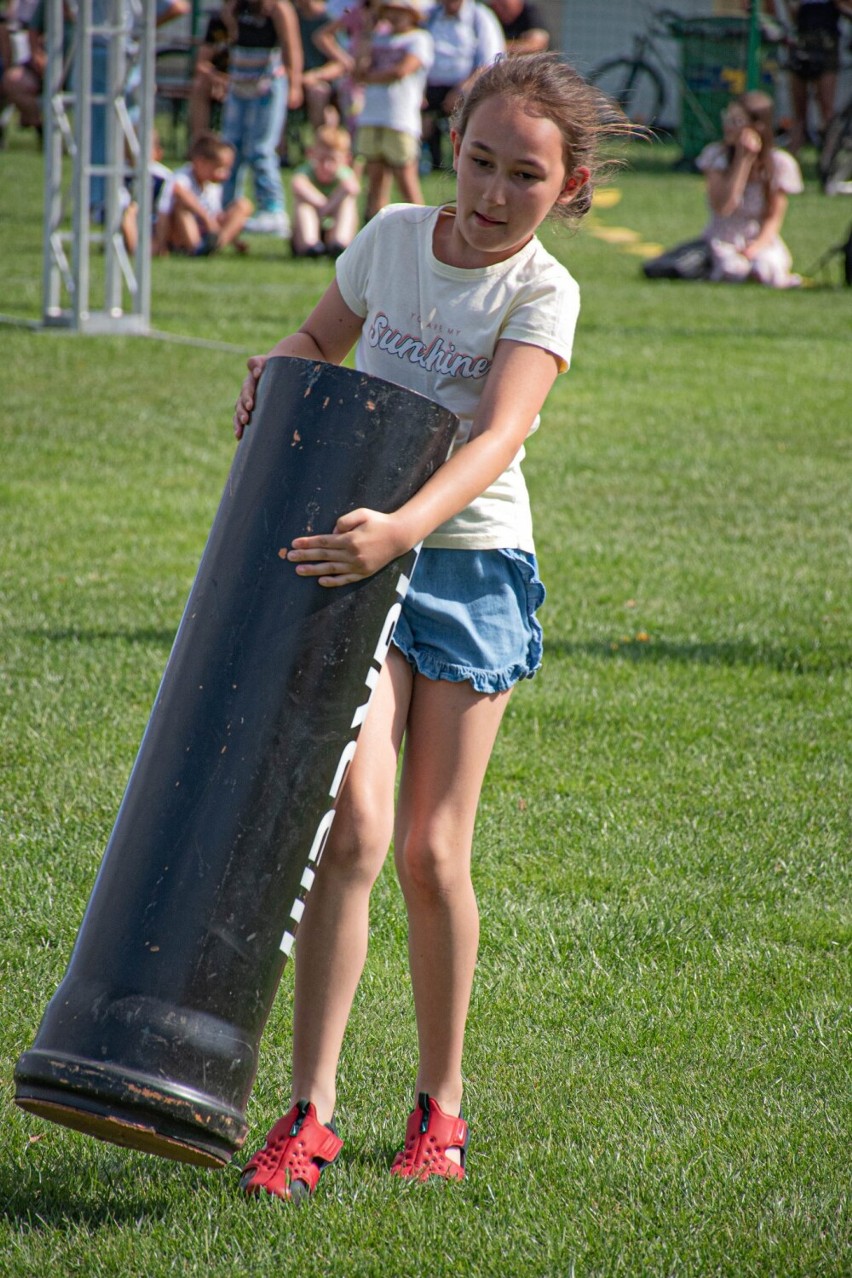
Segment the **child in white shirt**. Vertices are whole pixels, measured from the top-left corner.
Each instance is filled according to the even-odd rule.
[[[419,179],[419,164],[421,129],[421,108],[427,76],[434,54],[433,38],[421,27],[421,0],[392,0],[381,7],[382,26],[373,34],[368,52],[356,62],[355,78],[365,86],[364,101],[356,137],[356,152],[365,159],[368,186],[366,212],[368,219],[389,202],[392,180],[396,180],[402,200],[407,203],[424,204]]]
[[[206,256],[230,244],[243,251],[239,235],[252,211],[251,201],[244,197],[238,197],[225,207],[223,201],[223,184],[231,173],[235,155],[234,148],[215,134],[208,132],[200,135],[191,146],[188,162],[167,179],[160,196],[154,238],[154,253],[161,255],[172,252],[192,256]]]

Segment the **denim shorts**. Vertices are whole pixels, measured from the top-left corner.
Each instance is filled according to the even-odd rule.
[[[507,690],[521,679],[532,677],[542,663],[542,631],[534,613],[546,598],[534,555],[514,549],[484,550],[425,549],[421,551],[392,641],[418,672],[431,680],[470,681],[476,692],[493,693]]]

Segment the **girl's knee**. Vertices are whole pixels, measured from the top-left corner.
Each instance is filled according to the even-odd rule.
[[[419,836],[410,836],[404,839],[397,851],[397,863],[400,880],[404,895],[445,899],[456,895],[470,884],[470,866],[469,849],[460,848],[455,840],[442,837],[439,832],[431,831]]]
[[[372,885],[378,876],[387,853],[388,843],[383,844],[378,840],[369,840],[356,836],[352,830],[334,821],[322,858],[325,873],[334,876],[337,881],[346,881],[352,884]]]
[[[322,859],[329,873],[353,882],[375,882],[386,857],[392,833],[392,813],[385,812],[380,804],[347,801],[345,793],[332,825]]]

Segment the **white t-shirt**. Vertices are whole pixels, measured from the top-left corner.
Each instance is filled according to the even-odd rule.
[[[408,54],[413,54],[421,64],[417,71],[389,83],[364,85],[364,106],[356,121],[360,125],[384,127],[419,138],[421,134],[421,107],[427,75],[434,56],[433,38],[425,31],[418,28],[399,34],[387,33],[374,35],[372,41],[372,64],[375,69],[388,69]]]
[[[365,320],[356,351],[356,368],[414,390],[452,410],[460,418],[455,447],[469,438],[472,421],[499,339],[506,338],[551,350],[563,372],[569,365],[579,306],[579,288],[569,272],[534,238],[508,261],[479,269],[462,269],[440,262],[433,253],[433,234],[441,209],[395,204],[384,209],[362,230],[337,263],[337,282],[346,305]],[[426,541],[426,546],[471,549],[514,548],[532,552],[534,548],[529,500],[520,467],[524,454],[523,446],[505,472],[474,502],[435,531]]]
[[[427,78],[430,85],[443,86],[455,86],[468,78],[475,69],[489,65],[501,53],[505,52],[505,38],[497,17],[492,10],[476,0],[464,0],[457,14],[448,15],[440,3],[429,15],[427,29],[433,38],[435,50],[434,59]]]
[[[223,187],[221,183],[209,182],[202,186],[195,177],[190,163],[187,163],[167,178],[161,191],[157,208],[160,213],[171,213],[175,186],[180,186],[190,191],[200,202],[203,208],[214,217],[222,212]]]

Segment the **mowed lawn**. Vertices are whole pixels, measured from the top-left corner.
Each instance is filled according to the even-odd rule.
[[[0,845],[5,925],[0,928],[0,1275],[251,1275],[432,1276],[749,1275],[811,1278],[852,1273],[850,1226],[850,441],[852,298],[832,260],[811,288],[779,294],[748,287],[646,283],[638,269],[643,251],[697,234],[704,216],[700,178],[673,171],[674,150],[639,145],[584,229],[546,233],[547,244],[578,276],[585,300],[572,371],[556,385],[526,460],[547,591],[545,668],[514,695],[485,786],[474,854],[483,936],[466,1056],[466,1112],[473,1126],[468,1177],[462,1185],[405,1186],[386,1174],[411,1102],[416,1054],[402,903],[389,865],[375,890],[371,950],[344,1051],[337,1117],[346,1148],[305,1209],[244,1204],[236,1167],[206,1172],[100,1143],[29,1116],[13,1106],[13,1069],[63,974],[234,452],[229,418],[246,359],[298,323],[333,274],[329,263],[292,261],[282,244],[254,238],[249,256],[153,263],[153,338],[83,337],[35,329],[41,306],[41,161],[30,135],[14,133],[0,159],[0,373],[4,465],[0,485]],[[252,1149],[286,1105],[293,970],[287,969],[268,1025],[249,1113]],[[847,233],[852,203],[820,195],[807,157],[807,192],[792,202],[785,236],[803,273]],[[451,180],[431,177],[427,198],[450,199]]]

